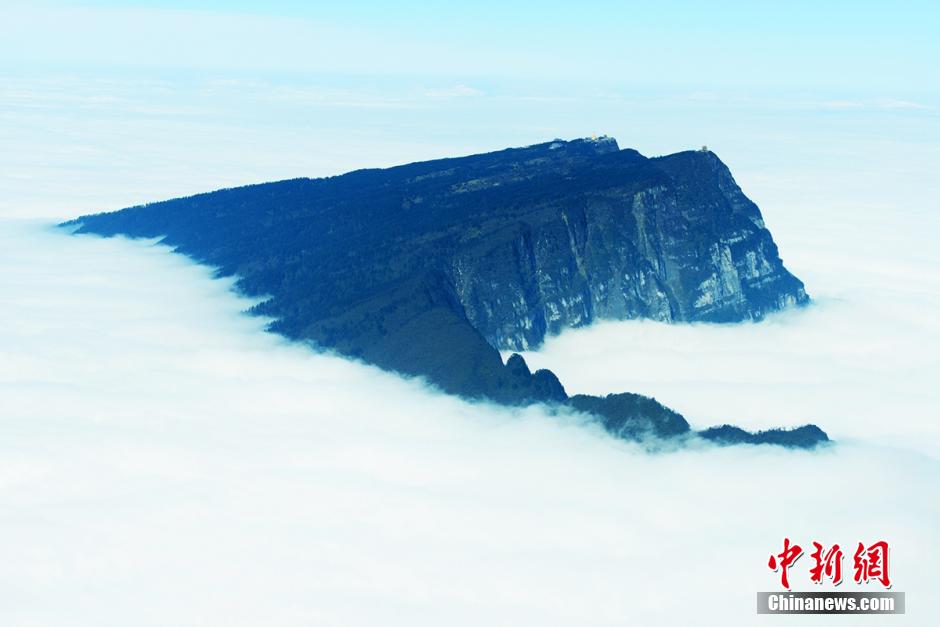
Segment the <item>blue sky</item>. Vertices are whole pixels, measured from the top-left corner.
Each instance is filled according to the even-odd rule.
[[[857,167],[874,173],[887,166],[905,170],[909,187],[930,184],[940,143],[938,9],[928,3],[798,2],[786,4],[751,2],[713,4],[686,2],[634,3],[479,3],[13,2],[0,4],[0,143],[0,215],[65,216],[220,187],[295,176],[312,176],[604,132],[649,155],[709,144],[742,176],[765,176],[798,165],[820,169],[862,157]]]
[[[145,2],[12,3],[3,30],[3,65],[105,68],[219,69],[488,77],[571,79],[656,85],[812,88],[843,88],[904,93],[937,93],[939,8],[930,2],[725,2],[720,4],[693,2],[637,2],[521,3],[477,2],[473,3]]]

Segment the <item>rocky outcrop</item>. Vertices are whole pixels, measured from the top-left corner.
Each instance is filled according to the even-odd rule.
[[[536,219],[514,224],[509,238],[471,240],[457,251],[450,269],[457,297],[469,322],[494,346],[506,350],[523,350],[537,347],[547,335],[602,319],[648,318],[670,322],[759,320],[767,313],[809,301],[802,283],[786,270],[756,205],[745,197],[724,164],[711,152],[694,151],[642,162],[669,175],[650,178],[649,185],[636,185],[635,179],[610,177],[603,188],[561,195],[546,201],[553,209],[545,212],[532,211]]]
[[[712,152],[696,151],[650,159],[603,138],[561,141],[479,155],[411,164],[382,170],[363,170],[325,179],[298,179],[225,190],[80,218],[70,223],[78,232],[163,238],[180,252],[218,268],[219,275],[236,275],[242,292],[267,299],[253,310],[276,319],[271,330],[401,373],[422,376],[449,393],[513,404],[537,402],[568,404],[601,417],[620,435],[674,430],[678,421],[635,395],[569,400],[559,380],[549,370],[531,373],[520,356],[503,363],[499,351],[536,348],[547,335],[602,319],[649,318],[673,322],[757,320],[772,310],[808,302],[802,283],[785,269],[757,207],[744,196],[725,165]]]
[[[679,413],[664,406],[652,398],[630,393],[620,393],[600,397],[588,395],[577,395],[570,398],[567,404],[574,409],[597,417],[608,431],[626,439],[642,439],[650,437],[667,438],[681,435],[690,432],[689,424]]]
[[[755,432],[748,432],[740,428],[729,425],[723,425],[698,432],[698,437],[722,445],[747,444],[771,444],[793,448],[812,448],[830,442],[829,438],[821,429],[814,425],[805,425],[790,429],[773,429]]]

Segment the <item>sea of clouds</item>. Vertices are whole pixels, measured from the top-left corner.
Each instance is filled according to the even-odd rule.
[[[678,63],[649,86],[604,45],[603,81],[562,79],[586,71],[562,40],[547,38],[542,52],[481,57],[480,45],[468,47],[464,77],[441,47],[393,46],[421,62],[401,64],[401,54],[367,54],[382,42],[357,30],[301,28],[259,16],[169,15],[158,11],[8,9],[0,97],[0,217],[46,218],[44,223],[0,220],[0,627],[491,626],[938,624],[940,486],[940,251],[940,109],[934,85],[918,65],[891,59],[925,59],[926,19],[895,45],[873,42],[880,68],[839,54],[812,80],[801,63],[751,65],[687,62],[699,39],[668,47]],[[633,391],[654,395],[700,427],[729,422],[752,428],[816,422],[838,442],[814,453],[767,447],[696,448],[654,455],[563,415],[466,403],[370,367],[291,344],[264,332],[265,321],[241,314],[249,304],[210,272],[152,242],[68,236],[50,223],[85,213],[242,184],[483,151],[605,132],[652,156],[709,144],[760,206],[788,267],[805,282],[815,304],[752,325],[671,327],[647,322],[605,322],[550,338],[529,363],[554,368],[571,393]],[[907,615],[844,620],[755,615],[755,592],[780,587],[765,563],[786,536],[802,544],[889,540],[893,590],[907,592]],[[791,574],[795,589],[811,589],[806,555]],[[548,82],[505,68],[529,57]],[[918,13],[896,12],[877,27],[887,32]],[[642,51],[644,38],[618,37]],[[376,77],[348,65],[360,59]]]
[[[260,110],[266,120],[284,120],[295,143],[268,129],[232,125],[205,126],[224,107],[213,101],[212,116],[145,118],[154,112],[123,111],[131,95],[102,99],[102,84],[87,87],[92,113],[56,100],[76,96],[72,83],[20,90],[5,99],[13,150],[5,151],[0,215],[57,217],[249,181],[340,170],[367,157],[388,163],[582,134],[586,107],[595,112],[599,127],[650,155],[688,146],[689,138],[723,138],[717,149],[747,193],[759,203],[788,268],[806,282],[813,306],[772,316],[759,324],[668,326],[650,322],[603,322],[551,338],[526,360],[557,372],[570,393],[638,392],[655,396],[700,428],[728,422],[754,428],[815,422],[837,441],[815,453],[767,447],[697,448],[653,455],[569,417],[464,402],[370,367],[294,345],[263,331],[266,321],[241,314],[251,304],[231,292],[232,283],[152,242],[71,236],[46,222],[0,220],[0,625],[8,626],[385,625],[678,625],[829,624],[806,616],[764,618],[755,614],[755,592],[780,587],[766,560],[787,536],[803,545],[890,541],[893,590],[907,592],[907,616],[867,617],[866,624],[934,625],[940,618],[936,604],[940,465],[940,255],[934,241],[940,227],[935,110],[879,111],[753,106],[692,102],[627,110],[625,102],[558,101],[526,127],[531,105],[506,106],[484,147],[469,130],[459,144],[418,149],[397,137],[349,135],[325,148],[298,130],[297,117]],[[791,574],[795,589],[810,589],[808,554]],[[411,128],[397,119],[372,121],[383,129]],[[325,118],[324,125],[348,130],[350,121]]]
[[[154,242],[71,236],[44,223],[6,220],[0,224],[0,613],[3,625],[409,625],[748,625],[787,620],[755,616],[755,592],[780,587],[766,560],[787,535],[808,548],[813,540],[847,546],[886,538],[891,544],[893,589],[908,594],[908,615],[886,617],[885,624],[931,625],[939,617],[935,606],[939,467],[930,415],[936,391],[919,387],[937,373],[936,362],[925,361],[931,316],[897,304],[908,325],[866,310],[835,299],[752,326],[666,328],[650,323],[609,323],[561,335],[528,359],[556,368],[571,391],[640,390],[684,411],[697,427],[727,420],[750,426],[817,421],[840,442],[816,453],[765,447],[700,448],[652,455],[589,426],[535,409],[515,410],[464,402],[367,366],[294,345],[263,331],[265,321],[241,314],[250,303],[231,292],[231,284]],[[808,554],[791,574],[795,589],[810,588]],[[792,624],[820,624],[803,615]]]

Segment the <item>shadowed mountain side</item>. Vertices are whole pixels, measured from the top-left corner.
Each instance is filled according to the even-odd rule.
[[[683,418],[652,400],[634,395],[569,399],[551,371],[531,373],[520,356],[503,364],[499,349],[519,350],[538,346],[548,334],[603,318],[725,322],[759,319],[768,312],[809,301],[801,282],[785,269],[757,207],[742,194],[725,165],[713,153],[695,150],[650,160],[633,150],[620,150],[613,139],[560,141],[478,155],[424,162],[321,179],[297,179],[224,190],[79,218],[69,223],[80,233],[158,238],[196,260],[216,267],[220,276],[236,275],[241,292],[266,299],[252,310],[275,319],[270,329],[293,339],[304,340],[403,374],[422,376],[448,393],[511,404],[566,403],[601,417],[612,432],[627,438],[649,430],[666,437],[689,429]]]
[[[577,395],[569,398],[567,404],[579,411],[599,417],[605,428],[610,432],[626,439],[639,439],[650,435],[663,438],[681,435],[690,431],[690,426],[683,416],[659,403],[655,399],[632,393],[619,393],[601,397],[586,395]]]
[[[723,445],[742,444],[772,444],[795,448],[812,448],[819,444],[829,441],[824,431],[814,425],[806,425],[790,429],[773,429],[751,433],[732,425],[722,425],[698,432],[699,436],[710,441]]]

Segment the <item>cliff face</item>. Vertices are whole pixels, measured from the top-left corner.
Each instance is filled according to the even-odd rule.
[[[364,170],[326,179],[300,179],[231,189],[80,218],[74,222],[80,232],[158,237],[194,259],[218,267],[220,275],[237,274],[241,291],[268,299],[255,310],[276,319],[271,329],[404,374],[424,376],[447,392],[506,403],[569,402],[561,383],[548,371],[531,373],[519,357],[504,364],[497,349],[535,348],[547,334],[602,318],[650,318],[668,321],[733,321],[759,319],[767,312],[808,301],[801,282],[785,270],[757,207],[742,194],[725,165],[712,152],[685,152],[651,160],[632,150],[620,150],[612,138],[559,141],[480,155],[412,164],[381,170]],[[638,430],[621,424],[639,411],[620,397],[607,413],[616,418],[620,434]],[[604,416],[598,405],[582,400],[574,404]],[[675,433],[676,418],[669,414],[667,432]]]
[[[638,185],[634,179],[609,176],[601,189],[574,189],[545,201],[545,207],[534,207],[524,221],[511,225],[510,237],[467,240],[454,257],[450,271],[458,300],[468,319],[495,348],[521,350],[538,346],[546,335],[601,319],[648,318],[670,322],[693,321],[724,322],[759,319],[769,312],[808,301],[802,283],[784,268],[770,233],[765,227],[757,206],[745,197],[724,164],[711,152],[687,152],[637,163],[617,163],[618,167],[650,167],[666,175],[649,177],[648,184]]]

